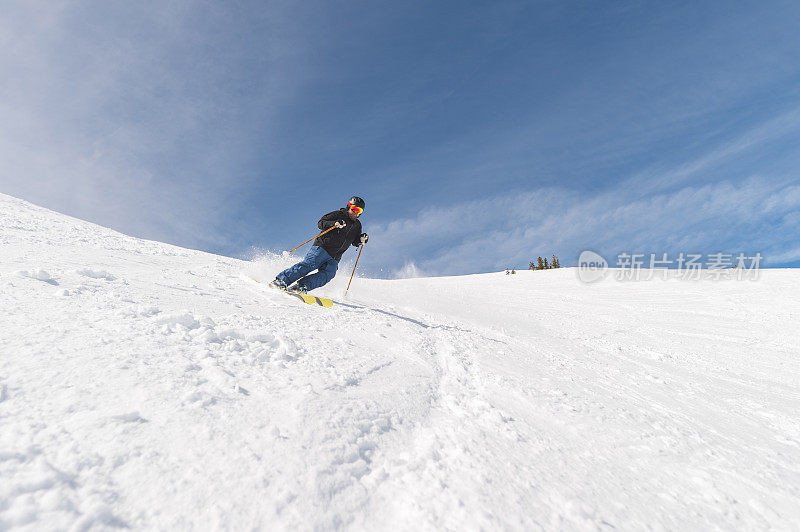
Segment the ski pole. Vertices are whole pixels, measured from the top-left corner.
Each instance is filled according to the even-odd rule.
[[[350,279],[348,283],[348,286],[346,290],[345,295],[346,296],[348,291],[349,291],[350,284],[352,281],[353,276],[359,259],[364,246],[364,244],[363,243],[360,247],[359,245],[359,251],[357,259],[352,272],[351,275]]]
[[[336,226],[335,225],[330,228],[313,237],[305,242],[301,244],[289,251],[289,253],[290,253],[298,249],[304,245],[319,237],[336,228]]]

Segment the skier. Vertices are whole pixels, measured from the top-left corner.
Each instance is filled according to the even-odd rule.
[[[345,207],[324,215],[318,222],[318,227],[322,230],[328,229],[332,227],[336,228],[316,238],[311,248],[302,261],[279,273],[269,286],[280,289],[304,293],[324,285],[330,281],[335,275],[342,255],[351,245],[356,247],[367,243],[369,236],[361,232],[362,228],[361,223],[358,218],[363,212],[366,202],[361,198],[353,195],[347,203]],[[316,269],[316,273],[308,275],[311,271]]]

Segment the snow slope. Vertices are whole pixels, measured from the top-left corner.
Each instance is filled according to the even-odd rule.
[[[792,270],[766,270],[758,281],[664,281],[580,283],[572,269],[393,281],[355,279],[347,300],[342,298],[349,267],[319,293],[338,301],[332,309],[309,306],[251,280],[268,280],[294,259],[271,256],[246,262],[134,238],[0,195],[0,529],[166,529],[514,529],[800,529],[800,273]]]

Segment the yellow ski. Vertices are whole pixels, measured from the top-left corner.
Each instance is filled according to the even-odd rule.
[[[308,304],[316,304],[320,306],[328,308],[333,306],[333,301],[329,299],[325,298],[317,297],[312,295],[295,292],[292,291],[279,289],[281,291],[285,293],[296,297]],[[265,284],[251,277],[250,278],[254,281],[260,284]]]
[[[296,296],[308,304],[317,304],[324,307],[333,307],[333,301],[329,299],[317,297],[312,295],[299,293],[286,290],[280,290],[290,295]]]

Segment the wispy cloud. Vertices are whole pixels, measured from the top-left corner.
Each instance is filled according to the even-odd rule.
[[[673,189],[694,178],[702,177],[701,172],[712,170],[715,166],[735,164],[746,154],[756,148],[764,149],[769,142],[785,138],[789,135],[799,136],[800,132],[800,107],[796,107],[764,122],[737,134],[717,147],[695,159],[668,169],[649,168],[628,179],[624,187],[635,187],[644,194],[662,190]]]
[[[557,254],[565,265],[572,265],[582,249],[592,249],[611,258],[622,252],[667,253],[688,252],[762,252],[769,264],[776,265],[795,257],[789,250],[796,242],[798,215],[800,211],[800,187],[795,181],[752,177],[738,182],[726,182],[697,186],[688,185],[675,191],[656,193],[634,199],[630,189],[620,188],[594,196],[554,188],[521,194],[502,195],[440,209],[429,209],[412,218],[394,221],[374,230],[370,241],[372,254],[378,263],[403,264],[407,256],[427,256],[425,260],[416,260],[416,266],[427,272],[438,274],[458,274],[525,266],[536,257]],[[796,225],[791,233],[776,231],[781,220]]]
[[[234,254],[250,247],[290,247],[309,237],[317,217],[355,193],[367,198],[366,230],[373,235],[365,264],[404,275],[468,272],[523,265],[539,254],[559,253],[565,265],[585,246],[604,251],[730,246],[756,248],[782,258],[793,248],[785,242],[798,234],[792,170],[799,164],[800,112],[796,107],[799,48],[793,24],[798,8],[755,5],[730,10],[711,4],[687,12],[666,6],[596,7],[557,2],[490,3],[454,9],[450,3],[336,4],[282,0],[211,3],[200,0],[167,0],[157,3],[34,0],[3,3],[0,35],[0,191],[135,235]]]
[[[559,255],[564,266],[573,263],[584,248],[598,251],[612,258],[622,252],[711,252],[723,251],[762,252],[768,265],[779,265],[796,259],[793,249],[800,230],[800,176],[779,176],[747,171],[735,166],[759,151],[773,153],[769,143],[785,142],[800,135],[800,109],[792,109],[723,140],[691,160],[673,163],[671,168],[652,167],[597,191],[581,191],[576,187],[540,187],[532,190],[493,194],[480,199],[424,209],[416,215],[381,224],[370,243],[377,262],[393,265],[397,273],[412,256],[416,267],[433,274],[456,274],[524,266],[538,256]]]
[[[248,179],[241,168],[269,143],[276,114],[290,99],[302,67],[295,59],[303,50],[302,41],[292,42],[284,4],[275,1],[263,5],[264,10],[238,11],[235,6],[183,0],[147,4],[94,2],[79,4],[57,0],[53,2],[5,2],[0,23],[0,153],[0,189],[51,208],[137,235],[206,249],[228,247],[237,207],[235,196],[248,188]],[[253,51],[253,38],[261,45]]]

